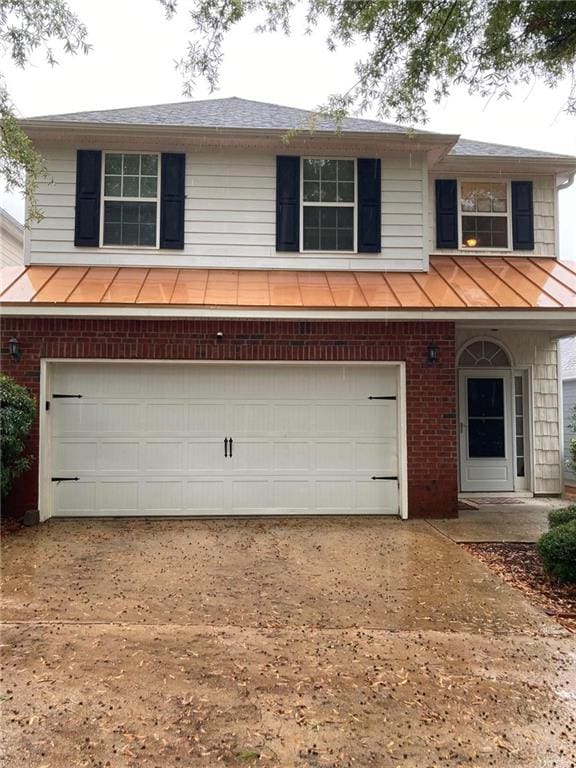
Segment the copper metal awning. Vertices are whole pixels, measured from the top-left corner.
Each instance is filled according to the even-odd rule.
[[[576,262],[561,262],[551,258],[525,257],[435,256],[430,259],[430,272],[303,271],[170,268],[51,266],[7,267],[2,270],[2,289],[0,301],[6,308],[26,305],[74,308],[83,306],[114,307],[232,307],[281,309],[366,310],[471,310],[555,310],[576,309]]]

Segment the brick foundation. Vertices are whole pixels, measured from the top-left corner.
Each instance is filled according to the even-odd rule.
[[[408,507],[410,517],[444,517],[457,515],[457,434],[456,421],[457,393],[455,367],[454,327],[452,323],[428,322],[354,322],[80,319],[6,318],[2,330],[2,370],[39,396],[41,358],[81,359],[86,358],[159,360],[332,361],[405,361],[407,370]],[[6,505],[9,514],[19,515],[38,506],[37,465],[18,482]],[[5,353],[8,341],[14,335],[19,341],[23,357],[19,362],[12,361]],[[431,342],[438,347],[438,362],[432,366],[426,366],[426,351]],[[30,439],[30,452],[38,456],[38,425],[37,421]],[[215,336],[220,330],[224,335],[220,342]]]

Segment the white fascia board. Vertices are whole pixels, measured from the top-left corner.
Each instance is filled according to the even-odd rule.
[[[491,173],[496,174],[502,173],[512,176],[529,173],[535,175],[564,174],[568,175],[576,172],[576,158],[559,156],[543,157],[497,156],[455,155],[449,154],[436,164],[432,170],[436,177],[445,177],[445,173],[454,173],[458,175],[483,174]]]
[[[517,323],[523,327],[530,323],[543,329],[557,330],[567,335],[576,334],[576,313],[574,309],[536,310],[470,310],[466,311],[444,310],[355,310],[299,309],[281,308],[269,309],[265,307],[214,307],[110,306],[96,305],[82,306],[29,304],[25,305],[7,304],[0,306],[3,317],[37,317],[86,318],[100,317],[109,318],[191,318],[312,320],[387,321],[453,321],[460,325],[475,324],[479,322],[496,324],[504,321],[507,325]]]
[[[426,153],[434,153],[438,157],[445,157],[460,136],[449,134],[418,133],[409,131],[395,133],[359,131],[332,132],[323,130],[312,131],[302,128],[285,144],[288,129],[277,129],[213,128],[171,125],[149,125],[101,123],[90,124],[74,122],[32,121],[20,121],[19,125],[37,146],[48,145],[87,147],[115,148],[129,139],[142,145],[168,146],[172,149],[187,150],[192,146],[223,148],[251,147],[279,151],[289,154],[303,154],[308,147],[320,150],[326,145],[344,147],[361,154],[367,150],[378,154],[385,151],[420,151]]]

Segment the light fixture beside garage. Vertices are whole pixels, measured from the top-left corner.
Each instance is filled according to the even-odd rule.
[[[427,346],[427,365],[433,365],[437,362],[438,354],[438,347],[433,343]]]
[[[8,342],[8,351],[10,356],[12,360],[17,361],[21,360],[21,353],[20,346],[18,341],[15,337],[11,337]]]

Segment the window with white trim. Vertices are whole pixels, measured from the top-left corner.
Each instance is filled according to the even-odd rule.
[[[467,181],[460,181],[460,190],[461,248],[467,248],[484,249],[489,248],[508,249],[510,240],[509,201],[509,186],[507,182]]]
[[[159,227],[160,167],[159,154],[105,152],[104,159],[103,190],[101,245],[159,247]]]
[[[356,161],[352,159],[334,159],[302,158],[302,217],[301,215],[303,251],[346,251],[351,252],[356,250]]]
[[[524,408],[524,388],[522,375],[514,375],[514,399],[515,421],[516,455],[516,475],[519,477],[525,477],[526,473],[526,452]]]

